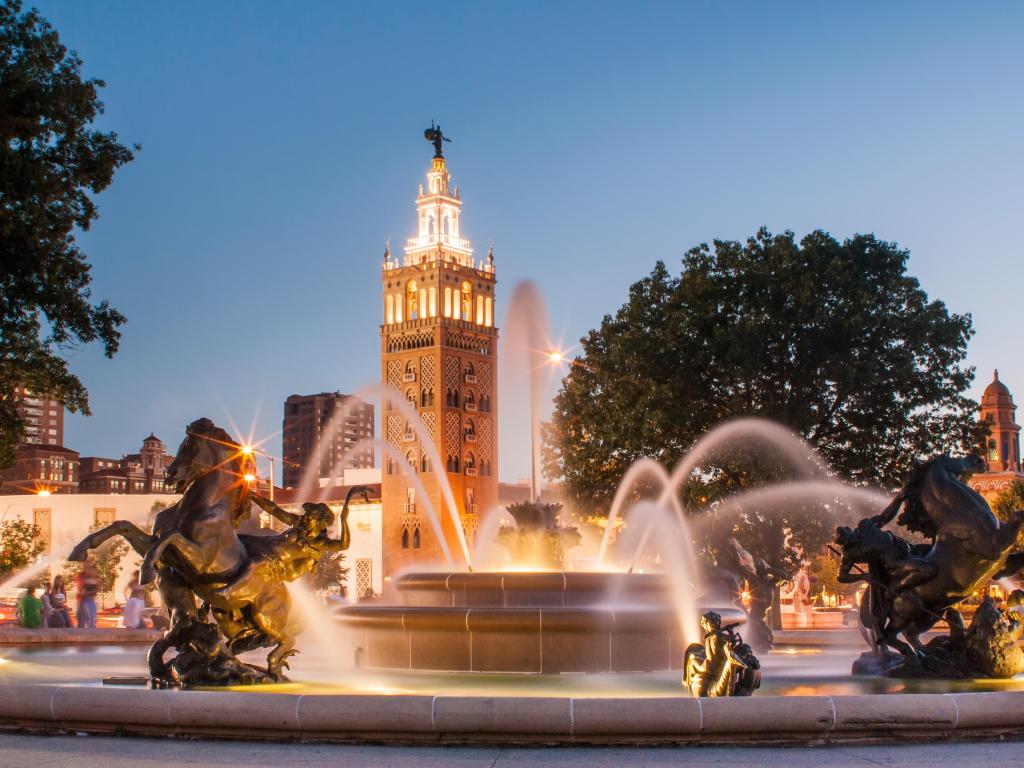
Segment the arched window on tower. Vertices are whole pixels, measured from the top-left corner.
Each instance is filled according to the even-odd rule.
[[[424,452],[421,457],[420,462],[420,472],[425,473],[432,472],[432,466],[428,455]]]
[[[419,292],[419,317],[422,319],[428,316],[428,293],[426,288],[421,288]]]
[[[452,301],[452,313],[451,317],[455,319],[461,319],[461,292],[456,288],[453,292]]]
[[[410,388],[406,391],[405,395],[407,400],[415,407],[417,401],[416,394],[414,390]]]
[[[406,461],[410,468],[412,472],[416,472],[417,468],[417,463],[416,459],[415,454],[411,449],[406,454]]]
[[[445,216],[443,223],[443,232],[446,242],[450,233],[450,229],[451,221],[449,216]]]
[[[394,295],[395,313],[395,323],[402,323],[404,319],[404,304],[402,295],[400,293]]]
[[[452,388],[448,387],[446,391],[446,406],[451,407],[459,407],[459,390],[456,388]]]
[[[464,436],[467,442],[475,442],[477,437],[475,421],[471,418],[467,418],[465,423],[464,432]]]
[[[492,298],[488,297],[485,300],[485,320],[484,322],[485,326],[490,327],[493,325],[493,302]]]
[[[452,316],[452,291],[450,287],[445,287],[444,292],[444,302],[443,309],[444,317],[449,318]]]
[[[470,451],[467,453],[465,461],[465,468],[466,474],[475,474],[477,466],[476,465],[476,461],[474,453]]]
[[[419,294],[417,284],[415,280],[410,280],[407,285],[406,290],[407,315],[409,320],[416,320],[419,316]]]
[[[401,543],[402,549],[409,549],[410,543],[410,533],[409,528],[403,526],[401,538]]]
[[[436,287],[432,286],[429,289],[429,296],[428,317],[437,317],[437,291]]]
[[[475,397],[472,390],[467,390],[464,396],[464,406],[466,410],[476,410],[476,402]]]
[[[475,321],[477,325],[484,325],[484,300],[482,296],[478,295],[476,299],[476,316]]]
[[[482,412],[490,412],[491,408],[491,397],[487,394],[481,394],[479,400],[479,410]]]
[[[435,220],[433,216],[429,216],[427,223],[427,232],[428,236],[433,236],[435,233]]]
[[[473,305],[472,296],[472,289],[469,282],[465,281],[462,285],[462,296],[461,319],[468,322],[472,320],[472,309]]]
[[[413,548],[418,550],[421,546],[421,534],[419,525],[416,525],[413,532]]]
[[[424,408],[434,406],[434,391],[432,387],[430,388],[425,388],[421,389],[420,406]]]
[[[394,297],[390,294],[386,296],[385,303],[385,324],[392,324],[395,322],[394,303]]]

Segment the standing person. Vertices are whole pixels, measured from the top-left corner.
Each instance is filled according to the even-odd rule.
[[[36,587],[30,586],[19,600],[17,608],[18,617],[20,626],[27,628],[37,628],[41,627],[43,623],[42,614],[42,603],[39,597],[36,596]]]
[[[78,628],[96,628],[96,607],[95,598],[99,590],[99,580],[95,569],[90,561],[84,561],[77,577],[78,597]]]
[[[143,613],[145,608],[144,593],[143,589],[139,582],[139,571],[135,571],[130,582],[125,589],[126,603],[123,615],[123,627],[128,628],[138,628],[142,626]]]
[[[60,628],[70,628],[72,625],[71,618],[68,606],[66,589],[63,575],[58,574],[54,579],[53,584],[50,590],[50,601],[53,612],[52,621],[54,622],[49,626]]]

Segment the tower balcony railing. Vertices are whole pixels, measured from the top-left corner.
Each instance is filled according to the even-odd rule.
[[[477,476],[477,468],[474,466],[466,466],[464,471],[466,476]]]
[[[464,377],[465,383],[476,384],[477,382],[477,376],[472,373],[465,373]]]
[[[477,411],[477,406],[475,401],[464,402],[464,407],[466,411]]]
[[[414,431],[406,431],[403,436],[403,442],[410,443],[416,441],[416,436]]]
[[[405,383],[416,382],[416,372],[407,372],[403,374],[403,382]]]
[[[464,438],[466,443],[477,443],[477,433],[465,433]]]
[[[403,509],[404,514],[411,515],[415,514],[416,510],[416,504],[413,502],[408,502],[404,504]]]

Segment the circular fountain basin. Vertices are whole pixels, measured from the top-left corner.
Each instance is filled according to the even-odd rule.
[[[375,669],[468,672],[557,674],[566,673],[648,672],[681,669],[685,645],[670,599],[670,585],[663,576],[652,574],[538,572],[456,573],[410,573],[395,579],[393,604],[361,604],[338,609],[338,619],[352,633],[362,666]],[[745,613],[734,607],[713,607],[727,624],[745,622]]]

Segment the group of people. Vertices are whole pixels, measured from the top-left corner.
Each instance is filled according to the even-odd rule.
[[[39,595],[37,586],[30,586],[18,600],[17,615],[19,625],[26,628],[69,628],[73,626],[68,600],[64,577],[57,574],[52,583],[45,582]],[[77,603],[75,615],[78,628],[95,628],[97,616],[96,598],[100,590],[100,581],[98,573],[91,563],[85,562],[76,578]],[[139,582],[139,575],[137,570],[125,591],[126,602],[123,613],[123,625],[127,628],[139,628],[144,626],[145,599],[143,589]]]
[[[63,576],[58,575],[52,583],[47,582],[43,585],[42,594],[36,595],[37,587],[31,585],[18,601],[17,614],[19,625],[28,628],[48,627],[53,628],[67,628],[72,626],[71,615],[68,607],[67,594]],[[81,623],[82,614],[78,615]]]

